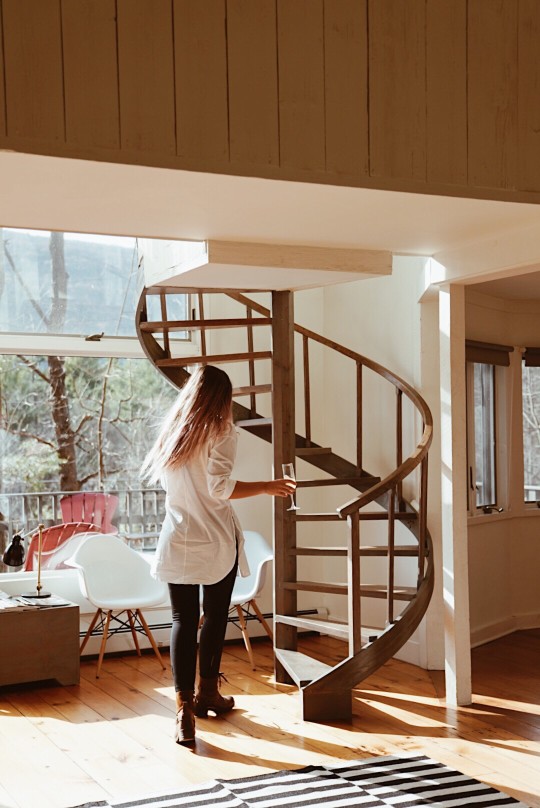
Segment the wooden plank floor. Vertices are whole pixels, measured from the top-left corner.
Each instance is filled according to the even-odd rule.
[[[234,778],[304,765],[407,752],[422,753],[507,792],[536,808],[540,807],[540,630],[521,631],[473,651],[473,704],[466,708],[446,708],[443,701],[443,676],[393,659],[354,692],[354,724],[316,724],[301,721],[297,689],[274,684],[270,642],[254,642],[257,671],[250,670],[243,644],[228,644],[222,666],[229,680],[222,692],[234,694],[238,707],[225,718],[198,720],[196,748],[192,750],[176,745],[172,739],[174,696],[169,670],[162,672],[152,655],[106,658],[99,681],[95,677],[95,661],[83,661],[80,687],[39,686],[0,688],[0,808],[65,808],[93,800],[133,798],[217,777]],[[302,639],[302,649],[325,660],[341,658],[344,645],[337,639],[312,637]]]

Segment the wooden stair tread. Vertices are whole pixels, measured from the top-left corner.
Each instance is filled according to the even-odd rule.
[[[275,648],[275,655],[289,674],[299,687],[303,687],[312,681],[332,671],[332,667],[300,652]]]
[[[321,547],[310,546],[292,548],[291,553],[294,555],[317,556],[347,556],[348,551],[346,547],[321,546]],[[384,556],[388,555],[388,546],[360,546],[360,555],[373,557]],[[402,545],[394,547],[394,556],[411,556],[416,557],[418,554],[418,545]]]
[[[295,582],[285,582],[282,584],[285,589],[296,591],[306,591],[333,594],[342,594],[346,595],[348,592],[348,588],[347,584],[337,583],[316,582],[304,581],[297,581]]]
[[[272,417],[264,418],[260,418],[242,419],[235,422],[236,427],[249,427],[266,426],[272,424]]]
[[[307,457],[315,455],[328,454],[332,454],[332,449],[328,447],[308,446],[310,447],[296,447],[295,452],[296,456],[301,457]]]
[[[334,512],[310,513],[304,513],[301,511],[294,512],[294,521],[339,521],[348,524],[338,513]]]
[[[234,388],[232,392],[233,397],[243,396],[254,393],[268,393],[272,392],[272,384],[255,384],[251,385]]]
[[[140,323],[140,331],[152,333],[164,330],[173,331],[177,331],[199,329],[206,329],[210,330],[214,329],[229,328],[248,327],[264,325],[271,325],[271,318],[222,318],[220,319],[207,319],[173,320],[145,321]]]
[[[360,595],[366,597],[383,598],[387,598],[387,588],[385,584],[375,584],[373,585],[364,585],[360,587]],[[417,593],[416,587],[395,586],[393,590],[393,594],[394,600],[404,600],[406,601],[413,600]]]
[[[205,355],[156,359],[155,364],[159,367],[183,367],[195,364],[222,364],[254,360],[270,359],[273,354],[269,351],[227,354]]]
[[[388,547],[375,545],[375,546],[360,546],[360,556],[384,556],[388,555]],[[419,549],[417,545],[396,545],[394,548],[394,555],[402,557],[417,557]]]
[[[388,512],[382,512],[360,511],[358,514],[360,521],[383,521],[388,519]],[[419,515],[415,512],[401,511],[395,511],[394,516],[395,520],[406,521],[415,521]]]
[[[327,620],[323,618],[312,618],[300,616],[279,615],[275,615],[275,622],[295,626],[306,630],[318,632],[341,639],[349,639],[349,627],[347,623]]]
[[[297,581],[295,582],[284,582],[282,585],[286,590],[318,592],[322,593],[348,595],[348,584],[323,582]],[[387,588],[385,584],[374,584],[360,586],[360,596],[385,599],[387,596]],[[393,596],[394,600],[413,600],[417,593],[416,587],[393,586]]]
[[[362,485],[374,484],[380,481],[380,477],[369,475],[362,475],[355,477],[339,478],[304,480],[297,480],[297,488],[318,487],[328,486],[351,485],[359,484]]]

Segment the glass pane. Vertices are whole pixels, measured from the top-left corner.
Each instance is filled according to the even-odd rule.
[[[140,477],[141,462],[153,441],[163,416],[177,395],[176,389],[145,359],[115,359],[88,357],[0,356],[0,377],[2,381],[2,416],[0,436],[0,510],[11,528],[33,528],[40,520],[49,525],[62,522],[58,506],[63,491],[113,491],[121,496],[130,491],[125,511],[119,510],[119,519],[133,521],[133,492],[146,488]]]
[[[495,446],[495,368],[491,365],[474,363],[474,416],[475,438],[476,490],[476,507],[496,504]]]
[[[527,367],[523,364],[522,382],[523,404],[523,439],[524,461],[524,501],[540,501],[540,367]]]
[[[39,231],[6,228],[0,230],[0,330],[9,333],[33,333],[66,334],[81,336],[102,332],[106,336],[135,336],[135,310],[143,283],[140,276],[138,246],[135,238]],[[168,319],[187,319],[187,296],[179,294],[175,297]],[[187,339],[187,333],[174,333],[174,338]],[[160,312],[155,319],[162,319]]]

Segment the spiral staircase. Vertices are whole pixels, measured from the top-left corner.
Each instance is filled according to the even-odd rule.
[[[433,547],[426,523],[428,450],[432,439],[432,416],[424,400],[411,386],[381,365],[308,329],[290,322],[293,298],[290,292],[272,292],[272,310],[238,291],[220,292],[212,289],[212,307],[218,294],[226,295],[227,310],[236,305],[241,317],[205,318],[207,295],[194,289],[169,288],[165,285],[143,288],[137,311],[137,333],[148,359],[178,388],[188,379],[188,367],[202,363],[244,366],[246,383],[233,389],[233,417],[238,427],[273,445],[275,468],[298,457],[316,469],[316,478],[298,480],[297,496],[301,499],[303,489],[349,486],[356,495],[331,512],[288,511],[286,500],[276,498],[274,506],[275,597],[275,673],[278,682],[295,684],[300,688],[303,719],[316,721],[352,719],[352,689],[398,652],[414,633],[428,607],[434,584]],[[311,434],[313,351],[323,350],[346,359],[354,376],[356,433],[351,442],[351,460],[316,442]],[[365,422],[365,381],[367,374],[374,374],[395,390],[395,416],[381,437],[386,443],[393,432],[395,447],[395,468],[381,479],[363,469]],[[298,630],[315,631],[347,641],[347,656],[332,666],[298,651]],[[324,593],[342,596],[347,602],[347,622],[338,622],[303,613],[298,608],[299,592]],[[296,537],[307,523],[331,523],[340,522],[346,538],[341,545],[313,546]],[[215,331],[228,328],[245,331],[244,351],[213,354],[206,349]],[[362,604],[373,598],[385,601],[384,626],[367,626],[362,618]],[[295,433],[294,365],[301,366],[304,434]],[[368,545],[361,542],[361,526],[370,521],[387,523],[385,543]],[[191,318],[176,321],[167,315],[173,308],[172,296],[190,292]],[[385,580],[365,583],[368,558],[386,558]],[[346,581],[326,582],[324,570],[332,558],[345,559]],[[298,580],[299,558],[317,559],[317,580]],[[404,434],[410,435],[412,411],[421,436],[410,455],[403,457]],[[399,558],[413,558],[415,574],[408,574],[408,587],[398,582]],[[195,356],[186,355],[177,334],[190,334],[198,343],[201,352]],[[407,529],[410,543],[396,542],[396,523]],[[267,350],[256,350],[262,332],[271,329]],[[257,406],[267,396],[263,412],[268,410],[271,397],[271,417],[261,415]],[[404,399],[410,402],[406,420],[404,416]],[[295,360],[295,343],[302,346]]]

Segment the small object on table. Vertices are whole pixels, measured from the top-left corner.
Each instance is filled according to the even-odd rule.
[[[22,593],[22,597],[31,598],[50,598],[51,592],[43,591],[41,581],[41,561],[42,553],[43,533],[44,525],[40,524],[38,527],[39,534],[38,547],[38,567],[36,591],[32,592]]]
[[[20,534],[14,535],[11,542],[3,555],[3,561],[7,566],[19,567],[23,564],[25,552],[22,542],[23,538]],[[39,535],[38,542],[38,565],[36,590],[32,592],[22,593],[22,597],[39,598],[49,598],[51,593],[43,590],[41,582],[41,564],[44,524],[38,526]]]

